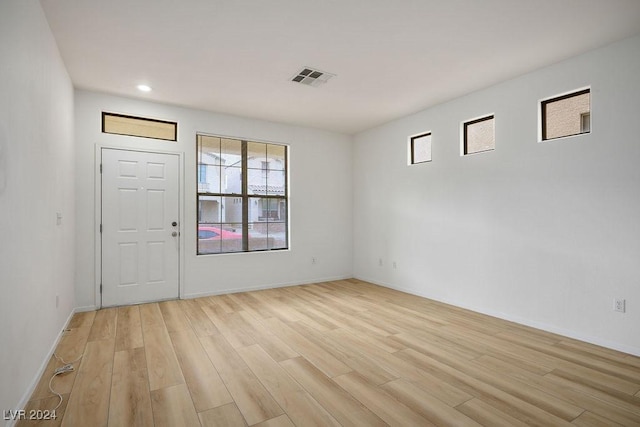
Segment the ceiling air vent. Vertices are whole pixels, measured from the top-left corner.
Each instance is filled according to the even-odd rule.
[[[327,82],[331,78],[336,75],[307,67],[305,67],[298,72],[291,80],[291,81],[300,83],[306,85],[317,87]]]

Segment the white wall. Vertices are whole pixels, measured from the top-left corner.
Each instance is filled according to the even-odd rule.
[[[74,269],[73,92],[72,86],[39,3],[32,0],[3,0],[0,5],[0,290],[2,294],[0,305],[0,410],[21,410],[39,376],[42,365],[55,343],[75,305],[73,282]],[[56,212],[62,213],[62,223],[57,225]],[[56,309],[56,296],[59,296],[59,305]]]
[[[637,129],[640,112],[640,37],[635,37],[406,117],[354,136],[354,276],[461,306],[640,355],[640,140]],[[592,134],[542,143],[537,143],[538,99],[590,85],[592,92]],[[496,117],[496,151],[461,158],[459,140],[460,121],[494,112]],[[433,162],[407,167],[407,136],[430,130],[433,134]],[[626,298],[627,312],[623,314],[612,311],[614,297]]]
[[[96,305],[94,252],[96,223],[95,192],[95,150],[97,146],[106,146],[178,152],[183,153],[184,163],[182,190],[184,213],[182,221],[183,253],[183,297],[312,282],[352,276],[352,187],[351,178],[352,150],[350,137],[334,133],[183,108],[83,91],[76,91],[75,106],[76,143],[77,219],[76,255],[77,259],[76,290],[78,305],[87,308]],[[290,144],[290,196],[291,250],[268,253],[252,253],[196,256],[196,132]],[[178,121],[178,143],[101,133],[101,111],[122,113]],[[316,265],[311,264],[311,257],[318,259]]]

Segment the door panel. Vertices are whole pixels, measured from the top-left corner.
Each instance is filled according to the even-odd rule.
[[[177,298],[179,287],[179,229],[171,223],[179,221],[178,181],[179,177],[179,159],[177,155],[109,149],[102,149],[102,306],[111,306]]]

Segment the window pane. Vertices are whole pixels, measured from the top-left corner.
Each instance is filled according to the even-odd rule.
[[[265,250],[269,249],[268,241],[267,228],[266,223],[250,223],[249,226],[249,250]]]
[[[223,166],[228,167],[234,166],[237,167],[242,167],[242,142],[239,140],[231,139],[227,139],[223,138],[221,141],[221,152],[222,162]]]
[[[285,222],[287,217],[287,205],[286,200],[282,199],[275,199],[271,198],[273,199],[268,199],[268,218],[269,222]]]
[[[242,245],[242,224],[222,224],[221,229],[221,248],[222,252],[237,252],[243,250]]]
[[[286,147],[282,145],[268,144],[267,147],[267,157],[269,164],[269,169],[274,170],[285,170],[285,153]]]
[[[266,161],[267,145],[268,144],[252,142],[248,142],[247,147],[247,160],[249,168],[260,168],[261,163]]]
[[[412,152],[411,161],[412,164],[431,161],[431,133],[411,137],[411,148]]]
[[[221,224],[198,224],[198,253],[200,254],[221,253]]]
[[[283,249],[287,248],[287,228],[285,222],[275,223],[259,222],[250,224],[249,241],[249,250]]]
[[[202,135],[198,135],[198,163],[201,164],[201,163],[215,165],[220,165],[220,138]],[[203,157],[202,154],[205,154],[209,157]]]
[[[198,215],[198,220],[199,224],[212,224],[221,222],[223,220],[222,215],[222,206],[221,197],[217,196],[199,196]]]
[[[275,195],[284,196],[286,193],[286,171],[269,170],[266,179],[267,190],[266,194],[271,195]]]
[[[267,184],[266,177],[266,171],[259,169],[248,169],[247,173],[248,175],[248,194],[266,194],[266,188]]]
[[[269,198],[249,197],[249,222],[255,223],[260,222],[286,222],[287,214],[287,206],[285,198]]]
[[[149,138],[173,141],[177,141],[177,123],[160,120],[129,116],[103,112],[102,132],[106,133]]]
[[[469,154],[492,150],[495,148],[494,129],[494,116],[490,116],[481,119],[468,122],[464,124],[464,154]]]
[[[198,192],[203,193],[220,193],[221,188],[220,171],[220,166],[214,166],[203,164],[198,164]]]
[[[254,223],[253,222],[265,221],[268,219],[265,215],[265,209],[268,209],[267,202],[268,204],[268,199],[265,199],[257,197],[249,197],[248,217],[248,222]]]
[[[223,167],[223,181],[221,184],[221,193],[226,194],[242,194],[242,168],[238,167]]]
[[[543,120],[543,140],[551,139],[591,132],[590,131],[590,89],[572,94],[559,97],[542,102]]]
[[[220,138],[205,136],[198,136],[197,158],[198,166],[197,174],[198,192],[220,193]]]
[[[217,224],[209,224],[205,225],[201,224],[198,227],[198,253],[202,254],[226,252],[233,252],[242,251],[242,224]]]
[[[269,249],[280,249],[287,248],[287,230],[286,223],[283,222],[279,223],[268,223],[267,226],[268,230],[267,232],[269,239],[268,238]]]
[[[242,223],[242,197],[222,197],[221,200],[222,204],[221,211],[221,217],[220,221],[228,223]]]

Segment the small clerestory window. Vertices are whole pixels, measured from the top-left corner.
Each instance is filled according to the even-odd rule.
[[[590,88],[588,88],[540,101],[541,127],[541,136],[540,140],[543,141],[577,135],[591,132],[591,118],[590,107],[591,103],[590,92]]]

